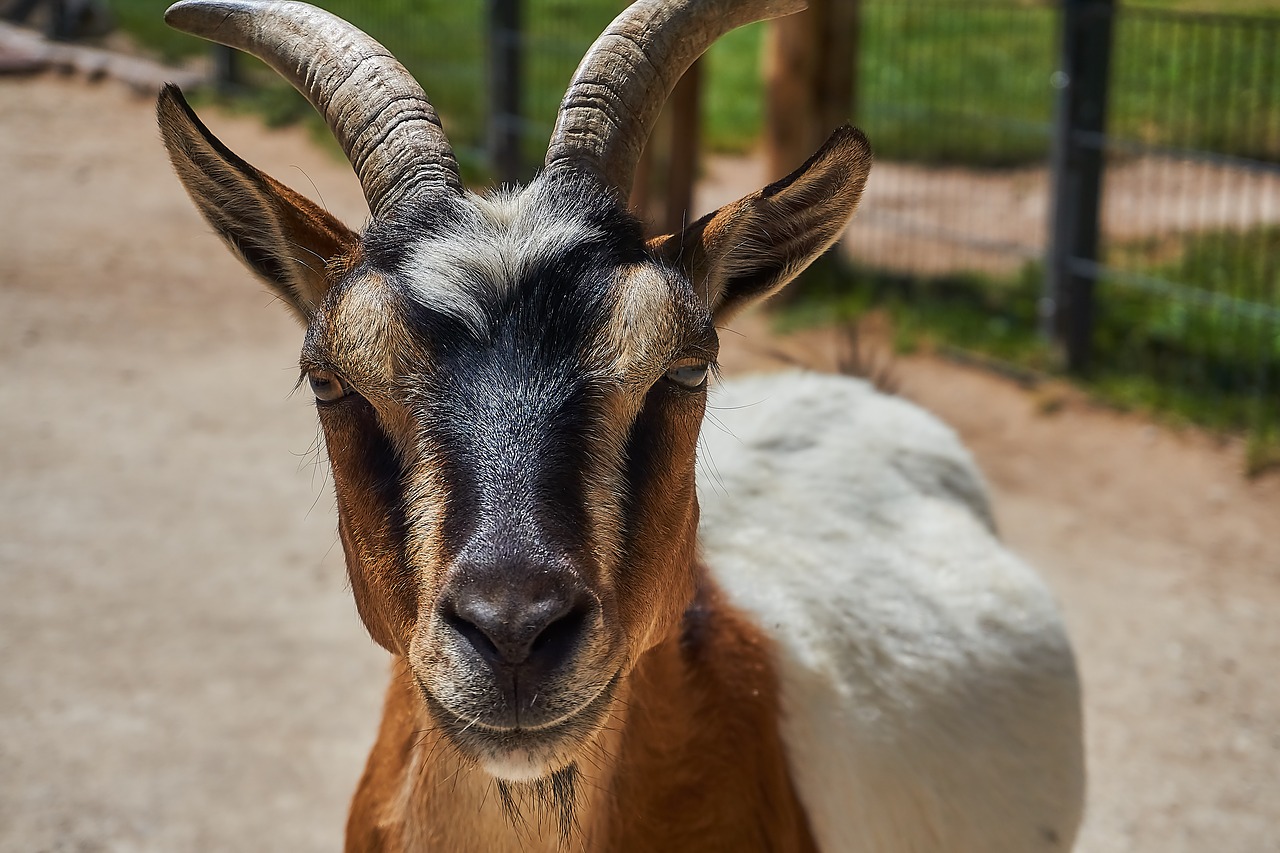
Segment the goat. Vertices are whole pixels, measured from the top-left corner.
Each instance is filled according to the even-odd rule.
[[[637,162],[663,101],[690,63],[728,29],[801,9],[804,0],[641,0],[622,12],[585,56],[564,96],[543,169],[526,187],[468,193],[436,112],[410,73],[365,33],[322,10],[291,0],[185,0],[167,10],[170,25],[256,54],[298,88],[322,114],[356,170],[372,215],[361,234],[239,158],[208,131],[172,85],[157,100],[160,131],[180,181],[215,232],[304,324],[301,372],[313,391],[335,483],[339,533],[357,609],[371,636],[394,657],[383,720],[348,816],[347,850],[920,851],[1008,853],[1071,848],[1081,815],[1084,781],[1079,683],[1058,607],[1040,580],[998,542],[981,477],[952,432],[920,409],[854,378],[797,373],[726,384],[716,390],[727,405],[705,414],[718,351],[717,329],[741,309],[779,290],[833,243],[854,213],[872,161],[865,136],[846,125],[794,173],[671,234],[647,240],[625,205]]]

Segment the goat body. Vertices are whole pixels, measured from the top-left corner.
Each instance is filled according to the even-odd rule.
[[[299,364],[313,392],[334,479],[340,534],[356,606],[369,632],[395,659],[383,722],[348,818],[348,851],[807,851],[1015,853],[1071,847],[1084,797],[1080,697],[1071,651],[1055,606],[1041,582],[998,543],[980,477],[951,432],[917,408],[852,379],[789,374],[711,388],[721,328],[738,310],[779,290],[833,243],[855,211],[872,162],[862,133],[845,126],[794,173],[673,233],[648,239],[625,205],[637,159],[663,99],[696,55],[732,26],[798,10],[801,0],[640,0],[621,14],[587,54],[566,94],[542,171],[526,186],[478,195],[465,190],[436,112],[410,74],[370,37],[329,13],[293,0],[182,0],[165,17],[177,27],[254,52],[293,83],[323,114],[360,178],[373,218],[361,234],[236,156],[205,127],[173,86],[158,98],[159,125],[176,172],[209,225],[307,328]]]

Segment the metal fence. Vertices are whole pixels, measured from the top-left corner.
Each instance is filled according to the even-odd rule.
[[[874,287],[914,289],[915,300],[948,300],[965,288],[991,313],[992,325],[973,334],[1016,337],[1038,325],[1062,344],[1067,361],[1118,400],[1154,405],[1216,426],[1280,432],[1280,20],[1176,13],[1087,0],[1028,5],[866,0],[863,11],[858,119],[878,148],[876,175],[846,249]]]

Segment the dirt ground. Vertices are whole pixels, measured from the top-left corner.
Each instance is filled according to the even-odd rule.
[[[305,394],[291,395],[300,332],[209,234],[170,173],[153,128],[150,105],[116,85],[47,78],[0,80],[0,681],[0,851],[337,850],[349,796],[373,736],[387,659],[363,634],[346,587],[328,477],[316,457],[316,425]],[[1045,574],[1062,602],[1077,647],[1086,690],[1090,784],[1089,813],[1079,847],[1085,853],[1251,853],[1280,849],[1280,476],[1245,482],[1240,447],[1097,409],[1069,394],[1026,390],[993,375],[930,358],[907,358],[892,366],[903,392],[958,428],[990,477],[1005,538]],[[356,225],[365,209],[349,170],[295,131],[277,132],[214,111],[205,117],[231,147]],[[822,334],[778,341],[757,316],[725,335],[726,370],[775,366],[779,350],[821,367],[831,362],[832,346]]]

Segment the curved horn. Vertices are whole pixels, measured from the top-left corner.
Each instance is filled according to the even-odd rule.
[[[308,4],[291,0],[184,0],[168,8],[164,20],[177,29],[250,53],[265,62],[301,92],[323,117],[355,169],[374,218],[382,218],[404,200],[433,189],[462,190],[458,166],[436,112],[416,80],[383,46],[344,20]]]
[[[625,198],[629,193],[642,150],[669,93],[690,65],[720,36],[739,26],[796,12],[807,7],[807,0],[638,0],[617,17],[584,56],[563,99],[545,162],[547,168],[563,162],[576,163],[600,175]]]

